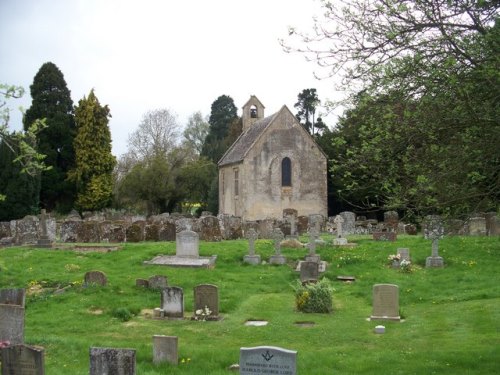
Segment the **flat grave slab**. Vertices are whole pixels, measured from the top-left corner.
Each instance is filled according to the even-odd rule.
[[[176,267],[200,267],[211,268],[215,266],[216,256],[208,257],[201,257],[195,258],[176,256],[170,256],[160,255],[155,257],[149,261],[144,261],[143,264],[148,265],[160,265]]]

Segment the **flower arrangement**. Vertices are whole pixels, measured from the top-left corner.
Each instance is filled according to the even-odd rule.
[[[411,272],[411,261],[407,260],[408,259],[403,259],[400,263],[400,270],[403,272]]]
[[[399,254],[392,254],[388,256],[388,261],[389,259],[390,263],[397,262],[399,262],[401,258],[401,255]]]
[[[212,313],[212,311],[205,305],[206,306],[202,309],[197,309],[195,312],[194,320],[206,321],[209,318]]]

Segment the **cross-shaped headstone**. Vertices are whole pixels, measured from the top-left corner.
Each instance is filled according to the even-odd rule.
[[[315,255],[316,251],[316,241],[319,235],[319,232],[316,227],[311,227],[309,231],[309,255]]]
[[[278,228],[277,228],[273,230],[273,232],[272,237],[274,241],[275,251],[277,255],[281,254],[281,241],[283,240],[284,236],[283,232]]]
[[[295,215],[288,215],[287,217],[290,223],[290,235],[294,236],[296,233],[296,219]]]
[[[251,228],[247,231],[246,236],[246,237],[249,241],[249,255],[255,255],[255,246],[254,248],[255,241],[258,237],[258,233],[252,228]]]
[[[44,238],[48,237],[47,225],[46,218],[46,211],[47,210],[43,209],[41,211],[41,219],[40,221],[42,236]]]
[[[337,237],[340,238],[341,238],[343,234],[342,231],[342,225],[344,221],[344,220],[341,215],[337,215],[334,220],[335,225],[336,223],[337,231]]]

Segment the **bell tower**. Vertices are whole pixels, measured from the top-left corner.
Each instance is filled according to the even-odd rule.
[[[250,98],[242,108],[242,115],[243,131],[245,131],[252,126],[251,125],[260,119],[264,118],[264,111],[265,107],[255,95],[252,95]]]

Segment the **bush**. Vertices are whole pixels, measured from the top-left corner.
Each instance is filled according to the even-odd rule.
[[[129,310],[129,309],[122,307],[118,308],[117,308],[112,311],[112,316],[122,321],[123,322],[129,321],[133,316],[133,315]]]
[[[297,310],[306,313],[328,313],[332,312],[332,295],[333,289],[330,284],[330,282],[327,278],[323,278],[317,283],[307,283],[303,285],[298,279],[297,284],[294,288],[295,290],[295,301]]]

